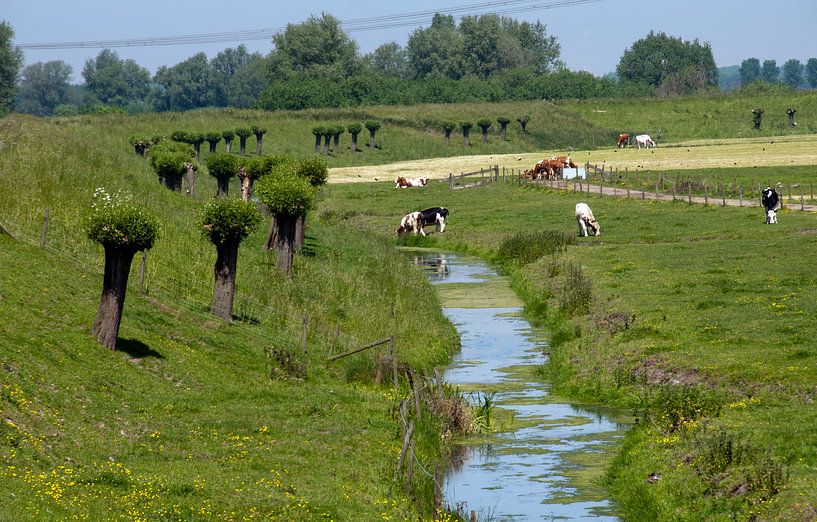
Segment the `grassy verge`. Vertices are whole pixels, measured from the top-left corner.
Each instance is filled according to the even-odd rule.
[[[209,314],[216,251],[196,231],[196,219],[203,202],[215,192],[214,180],[201,176],[196,199],[160,187],[146,162],[121,148],[117,138],[89,127],[64,129],[54,122],[27,119],[4,135],[0,166],[3,199],[0,223],[12,235],[0,234],[0,520],[193,519],[365,520],[413,518],[420,506],[429,511],[431,480],[417,472],[412,495],[407,495],[396,465],[402,439],[396,406],[408,393],[405,378],[396,392],[373,381],[380,364],[376,350],[328,363],[325,357],[394,334],[398,361],[419,369],[445,363],[457,345],[456,332],[439,311],[433,289],[387,241],[342,229],[316,217],[308,223],[307,246],[296,261],[293,278],[285,279],[275,270],[274,255],[260,252],[263,230],[251,235],[240,247],[234,322],[227,324]],[[133,266],[117,352],[102,349],[89,333],[102,285],[102,248],[84,238],[79,221],[94,189],[102,184],[112,191],[125,187],[148,206],[162,224],[161,237],[147,257],[144,293],[139,292],[139,257]],[[417,427],[417,458],[427,466],[441,458],[437,420]],[[44,207],[51,211],[46,249],[38,248]],[[301,336],[304,316],[309,322],[305,354]],[[433,305],[417,309],[416,299]]]
[[[382,183],[362,187],[332,186],[323,209],[355,208],[346,215],[347,226],[387,234],[405,211],[432,205],[445,205],[452,211],[446,232],[414,241],[423,245],[472,252],[503,263],[533,316],[551,324],[550,363],[542,370],[557,394],[634,408],[638,420],[610,473],[610,487],[627,518],[667,520],[736,519],[811,520],[817,507],[813,492],[817,490],[814,386],[817,370],[813,320],[817,297],[810,252],[814,246],[814,215],[785,211],[778,226],[764,226],[757,209],[708,207],[677,203],[604,198],[505,185],[454,191],[432,185],[423,190],[401,191]],[[543,255],[527,263],[506,263],[499,255],[507,238],[519,235],[538,241],[536,233],[553,230],[573,236],[577,231],[572,208],[580,198],[589,202],[602,226],[602,236],[586,238],[557,255],[542,247]]]

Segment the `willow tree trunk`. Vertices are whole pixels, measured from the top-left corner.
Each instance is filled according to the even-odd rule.
[[[238,176],[240,180],[241,184],[241,198],[244,202],[249,201],[250,197],[252,184],[252,177],[247,175],[244,167],[240,167],[238,172]]]
[[[321,135],[316,133],[315,138],[315,152],[318,153],[321,151]]]
[[[324,155],[329,153],[329,150],[331,135],[326,134],[324,137],[324,142],[323,151]]]
[[[351,136],[351,147],[350,147],[352,152],[357,152],[357,140],[358,134],[356,133],[352,133]]]
[[[181,191],[182,187],[182,173],[173,172],[175,173],[166,174],[164,177],[165,186],[169,189],[175,191]]]
[[[194,164],[190,163],[185,163],[186,173],[187,189],[186,194],[192,197],[194,193],[195,177],[195,173]]]
[[[377,132],[373,129],[370,129],[370,135],[369,146],[370,148],[374,148],[375,146],[375,132]]]
[[[256,135],[256,153],[257,155],[261,155],[262,147],[263,135]]]
[[[487,144],[487,129],[483,129],[485,130],[482,130],[482,144]]]
[[[213,301],[210,312],[226,321],[232,321],[232,311],[235,292],[235,282],[238,250],[240,242],[233,241],[217,245],[217,258],[214,269],[214,292]]]
[[[262,244],[262,251],[267,251],[275,247],[275,244],[277,240],[277,234],[278,230],[275,216],[272,216],[266,240]]]
[[[219,142],[209,142],[209,154],[214,154],[216,151],[217,143]]]
[[[240,143],[240,156],[244,156],[246,152],[246,138],[244,137],[239,137]]]
[[[451,133],[451,131],[450,129],[446,129],[445,132],[445,145],[449,145]]]
[[[295,226],[295,230],[294,249],[298,250],[303,247],[305,240],[305,230],[306,214],[297,217]]]
[[[229,154],[230,154],[232,141],[231,139],[229,140],[225,138],[225,143],[226,153]]]
[[[464,129],[463,132],[463,140],[464,146],[468,147],[469,145],[469,131],[466,129]]]
[[[333,148],[335,153],[339,153],[340,151],[340,147],[339,143],[340,139],[340,135],[338,133],[337,135],[333,135]]]
[[[195,153],[195,157],[197,162],[200,162],[201,150],[201,143],[195,143],[194,145]]]
[[[277,268],[282,272],[288,275],[291,273],[294,255],[296,231],[296,225],[298,216],[288,215],[279,215],[275,217],[276,227],[276,235],[274,248],[277,254]]]
[[[216,197],[225,197],[228,195],[229,185],[229,181],[230,177],[222,176],[217,178],[217,192]]]
[[[128,279],[132,261],[136,251],[131,249],[116,248],[105,246],[105,262],[102,293],[99,308],[91,330],[100,344],[112,350],[116,350],[116,345],[126,293]]]
[[[506,140],[507,130],[507,123],[500,123],[501,127],[500,132],[501,140],[504,141]]]

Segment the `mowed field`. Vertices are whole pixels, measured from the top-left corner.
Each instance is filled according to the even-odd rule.
[[[647,150],[633,148],[617,149],[612,145],[607,149],[584,150],[545,150],[533,153],[470,155],[397,162],[385,165],[379,165],[333,168],[330,173],[329,183],[342,183],[392,181],[398,176],[409,177],[428,177],[432,179],[442,179],[465,172],[471,172],[494,165],[508,169],[529,169],[539,160],[554,155],[570,155],[578,165],[589,163],[618,169],[658,171],[715,168],[729,168],[748,169],[760,167],[784,167],[817,165],[817,135],[795,135],[749,138],[699,140],[676,143]]]

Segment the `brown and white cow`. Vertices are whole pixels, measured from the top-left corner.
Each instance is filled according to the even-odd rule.
[[[396,179],[395,183],[395,188],[404,188],[425,186],[428,182],[428,178],[406,178],[401,176]]]
[[[400,236],[406,233],[411,233],[415,235],[420,235],[424,236],[426,235],[423,229],[424,224],[423,213],[416,211],[405,215],[401,220],[400,225],[397,229],[397,235]]]
[[[626,133],[620,133],[617,139],[617,146],[618,148],[622,148],[626,147],[629,143],[630,138],[630,134]]]

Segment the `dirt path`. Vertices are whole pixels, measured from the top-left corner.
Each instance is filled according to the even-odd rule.
[[[400,162],[384,165],[335,168],[330,170],[329,183],[392,181],[398,176],[411,177],[447,178],[450,173],[456,174],[473,171],[494,165],[511,169],[529,169],[539,160],[554,155],[570,154],[576,163],[583,164],[587,162],[623,170],[663,170],[713,168],[725,168],[765,166],[817,165],[817,135],[798,135],[781,137],[767,137],[681,142],[647,150],[613,148],[578,151],[554,150],[531,153],[457,156]]]

